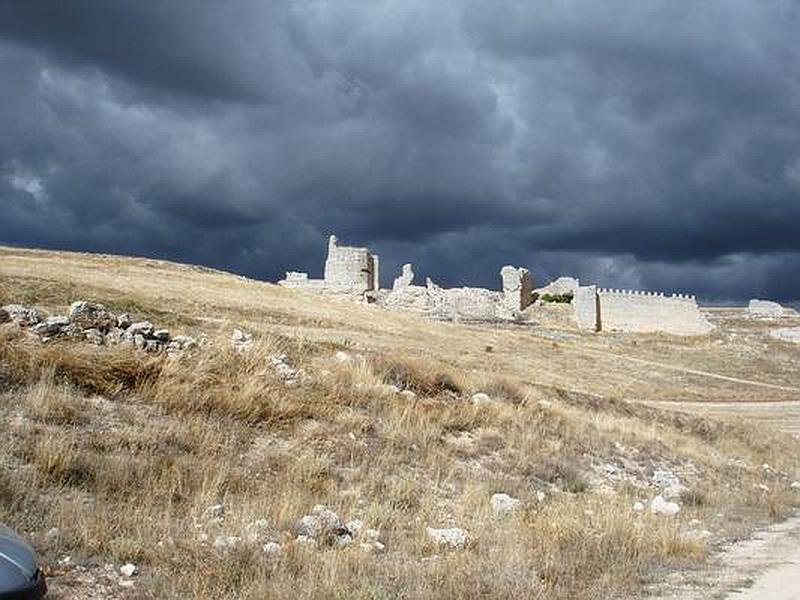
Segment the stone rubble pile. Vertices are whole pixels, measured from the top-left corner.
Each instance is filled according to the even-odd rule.
[[[755,317],[778,318],[784,316],[784,309],[780,304],[772,301],[757,299],[753,299],[749,301],[747,310],[750,315]]]
[[[773,330],[768,334],[773,338],[781,341],[800,344],[800,327],[795,327],[791,328],[782,328]]]
[[[384,551],[385,547],[383,543],[379,541],[380,534],[376,529],[364,528],[363,522],[358,519],[345,522],[333,511],[322,505],[316,505],[309,514],[304,516],[295,524],[294,531],[296,536],[295,543],[306,546],[315,547],[329,547],[342,548],[359,541],[359,548],[365,552],[378,553]]]
[[[117,315],[108,310],[101,304],[84,301],[76,301],[71,304],[68,315],[55,315],[43,318],[36,309],[14,304],[0,308],[0,323],[11,321],[15,322],[21,327],[28,328],[44,342],[57,338],[82,339],[99,346],[108,345],[129,345],[137,349],[149,352],[159,352],[164,351],[170,354],[178,353],[196,347],[196,341],[191,336],[171,336],[168,329],[158,329],[148,321],[134,321],[127,312]]]

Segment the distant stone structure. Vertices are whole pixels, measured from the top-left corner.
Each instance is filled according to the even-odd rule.
[[[331,235],[329,241],[323,279],[310,279],[305,272],[287,272],[285,278],[279,282],[281,286],[319,293],[334,293],[367,300],[385,309],[408,312],[435,319],[459,321],[517,321],[526,319],[526,311],[536,299],[532,276],[528,269],[506,265],[499,271],[502,286],[500,291],[473,287],[443,288],[428,278],[424,286],[414,284],[415,273],[411,264],[404,264],[391,289],[381,290],[379,284],[379,257],[366,248],[340,245],[336,236]],[[536,291],[540,294],[563,295],[572,294],[573,315],[577,326],[583,331],[614,331],[644,333],[659,332],[680,335],[704,335],[714,328],[701,313],[694,297],[680,294],[669,296],[655,292],[601,289],[594,286],[581,286],[579,280],[569,277],[560,277],[555,281]]]
[[[594,286],[580,286],[573,301],[576,322],[581,329],[589,331],[614,331],[638,333],[655,333],[659,332],[677,335],[703,335],[712,331],[713,327],[701,313],[694,296],[679,294],[667,296],[659,292],[653,292],[611,289],[599,289]]]
[[[404,264],[402,267],[401,275],[397,277],[394,281],[393,286],[393,291],[401,290],[409,287],[413,283],[414,275],[413,268],[411,264]]]
[[[750,315],[758,317],[778,318],[784,316],[784,308],[779,304],[772,301],[757,299],[753,299],[749,301],[747,310]]]
[[[586,331],[599,331],[601,327],[599,319],[599,305],[596,286],[578,286],[575,291],[572,303],[576,322],[579,328]]]
[[[536,289],[535,292],[539,297],[546,294],[555,295],[576,294],[579,287],[579,282],[576,278],[561,276],[544,287]]]
[[[402,310],[438,319],[484,321],[517,319],[533,300],[533,282],[528,269],[506,266],[501,270],[502,290],[497,291],[480,288],[442,288],[428,279],[425,286],[414,285],[414,272],[411,264],[403,265],[401,274],[395,279],[391,290],[381,290],[379,284],[379,257],[365,248],[340,245],[335,235],[329,238],[328,250],[323,279],[310,279],[307,273],[290,271],[278,284],[284,287],[314,292],[339,294],[367,299],[390,310]]]
[[[405,264],[401,274],[395,281],[391,291],[378,297],[379,304],[389,309],[411,312],[441,320],[470,321],[513,320],[519,318],[524,310],[532,303],[532,279],[528,269],[505,266],[501,271],[502,291],[497,291],[474,287],[442,288],[428,278],[425,286],[413,285],[413,267],[409,264]]]
[[[331,235],[328,244],[328,255],[325,263],[324,274],[324,279],[309,279],[308,274],[304,272],[287,272],[285,278],[277,283],[283,287],[304,289],[310,291],[352,294],[359,295],[379,289],[379,257],[369,252],[368,248],[343,246],[339,245],[336,235]]]

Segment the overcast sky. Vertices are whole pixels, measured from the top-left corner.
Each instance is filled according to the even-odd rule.
[[[0,243],[152,256],[214,266],[273,281],[290,268],[321,274],[328,233],[381,254],[385,286],[403,261],[414,262],[417,274],[447,285],[498,285],[501,265],[528,265],[538,283],[563,274],[605,286],[695,292],[705,301],[739,301],[757,296],[783,300],[800,299],[800,4],[792,0],[557,0],[550,2],[502,0],[370,0],[214,2],[64,1],[3,0],[0,4]]]

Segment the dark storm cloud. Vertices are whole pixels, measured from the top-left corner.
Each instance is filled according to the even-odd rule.
[[[380,251],[386,273],[408,259],[417,263],[417,272],[449,284],[497,284],[497,269],[505,263],[529,264],[539,280],[569,273],[610,286],[696,291],[706,300],[723,301],[761,295],[787,300],[800,297],[800,70],[800,48],[794,41],[800,20],[795,2],[560,1],[542,5],[519,1],[403,2],[315,1],[277,2],[17,2],[0,5],[0,243],[145,254],[203,263],[273,279],[290,267],[319,273],[327,232]]]

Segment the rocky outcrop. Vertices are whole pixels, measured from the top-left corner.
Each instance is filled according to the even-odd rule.
[[[76,301],[71,305],[67,315],[55,315],[42,319],[39,312],[35,309],[15,304],[5,306],[0,309],[0,315],[4,314],[8,316],[7,321],[13,321],[23,328],[27,328],[43,342],[47,342],[55,338],[69,338],[83,340],[99,346],[128,345],[143,351],[177,353],[192,348],[195,344],[195,340],[188,336],[171,336],[167,329],[158,329],[148,321],[133,322],[128,314],[115,315],[102,304],[85,301]]]

